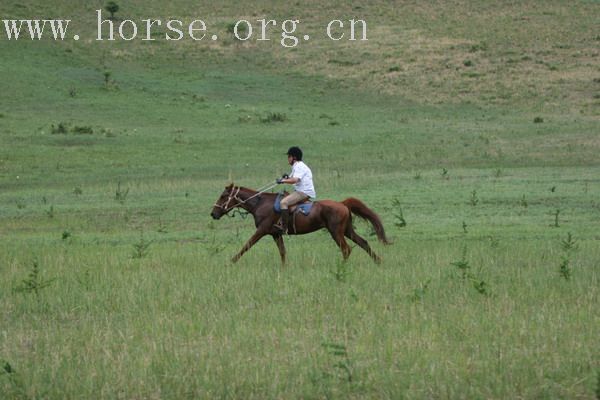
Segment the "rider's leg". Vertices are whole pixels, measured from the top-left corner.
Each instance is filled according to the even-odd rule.
[[[301,192],[295,191],[287,196],[281,200],[281,223],[283,232],[286,233],[290,218],[289,207],[304,201],[309,197]]]

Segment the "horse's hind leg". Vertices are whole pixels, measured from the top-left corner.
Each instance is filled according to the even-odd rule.
[[[341,250],[342,251],[343,259],[347,260],[351,252],[351,248],[346,241],[344,237],[344,230],[342,225],[338,225],[329,227],[327,227],[332,237]]]
[[[379,264],[381,261],[380,257],[373,251],[367,241],[355,232],[352,226],[351,220],[349,221],[345,232],[345,236],[356,243],[372,257],[375,262]]]

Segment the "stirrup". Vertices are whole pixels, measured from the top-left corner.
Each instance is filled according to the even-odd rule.
[[[283,222],[281,219],[273,225],[274,228],[278,230],[281,234],[287,234],[287,232],[283,224]]]

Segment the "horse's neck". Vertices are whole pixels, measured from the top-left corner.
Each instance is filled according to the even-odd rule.
[[[259,196],[257,196],[257,192],[253,190],[245,188],[240,188],[239,192],[236,196],[244,202],[244,203],[240,205],[241,207],[250,212],[253,212],[255,208],[253,205],[254,203],[254,199]]]
[[[255,195],[256,195],[257,192],[253,190],[245,188],[240,188],[238,195],[237,195],[241,200],[246,201]]]
[[[262,196],[263,193],[258,193],[260,192],[254,190],[245,188],[241,188],[238,197],[245,203],[241,206],[246,210],[252,213],[262,204],[272,198],[274,203],[274,197],[268,196]]]

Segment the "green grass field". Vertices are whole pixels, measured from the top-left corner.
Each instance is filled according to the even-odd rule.
[[[340,1],[287,4],[264,1],[207,3],[181,0],[121,2],[117,18],[203,18],[223,39],[213,43],[94,42],[95,13],[104,2],[2,2],[0,18],[71,18],[82,41],[0,41],[0,399],[359,398],[600,398],[600,37],[597,29],[600,9],[598,1],[496,2],[372,2],[351,5]],[[251,218],[210,219],[211,208],[230,178],[246,187],[258,187],[289,171],[284,153],[290,145],[302,146],[320,199],[358,197],[380,214],[393,245],[380,246],[367,223],[356,221],[356,228],[384,259],[378,266],[357,246],[346,264],[327,231],[286,239],[289,263],[282,268],[274,241],[265,237],[235,265],[229,261],[254,231]],[[315,40],[290,50],[277,43],[239,42],[227,37],[227,25],[239,18],[300,18]],[[357,17],[369,21],[368,43],[331,42],[316,34],[326,20]],[[284,116],[282,123],[269,118],[274,112]]]

